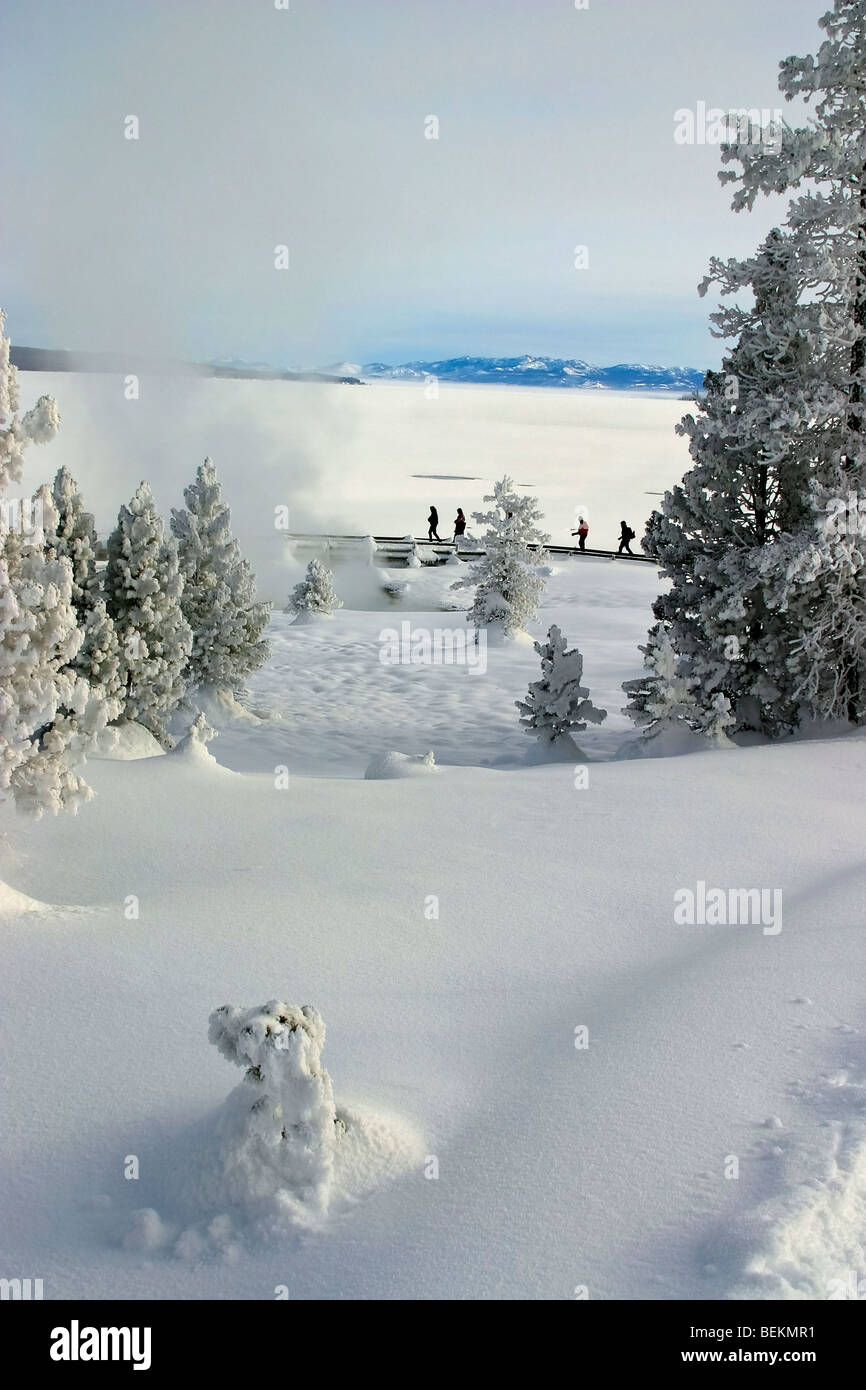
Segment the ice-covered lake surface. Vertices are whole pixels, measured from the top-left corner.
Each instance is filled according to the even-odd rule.
[[[584,736],[585,768],[521,764],[528,740],[513,708],[537,665],[530,645],[488,651],[487,669],[382,665],[383,626],[460,624],[463,615],[442,611],[448,569],[414,572],[419,608],[349,611],[301,628],[275,615],[272,659],[251,684],[249,702],[266,720],[210,709],[221,736],[171,754],[89,764],[95,799],[77,815],[28,825],[2,812],[2,936],[4,1271],[43,1279],[45,1297],[275,1298],[508,1298],[843,1297],[865,1277],[866,1145],[864,1138],[864,883],[860,787],[866,768],[866,739],[857,736],[639,761],[607,760],[627,735],[617,684],[634,671],[656,581],[653,569],[581,560],[557,568],[536,631],[555,619],[586,654],[585,679],[610,718]],[[226,1152],[226,1097],[238,1076],[207,1042],[208,1016],[218,1005],[260,1006],[273,999],[316,1006],[328,1026],[323,1055],[345,1123],[332,1167],[320,1164],[315,1217],[289,1191],[261,1186],[269,1155]],[[674,916],[675,894],[699,886],[762,890],[781,910],[749,925],[681,925]],[[364,780],[373,760],[387,780]]]

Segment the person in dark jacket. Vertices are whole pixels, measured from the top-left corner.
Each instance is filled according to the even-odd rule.
[[[431,504],[430,514],[428,518],[428,540],[432,541],[434,540],[439,541],[438,530],[438,512],[435,506]]]
[[[635,534],[634,530],[630,528],[625,520],[621,520],[621,536],[618,550],[618,554],[627,553],[625,554],[634,555],[630,548],[630,541],[635,538]]]
[[[457,516],[454,522],[454,540],[464,535],[466,526],[466,519],[462,508],[458,507],[457,512]]]

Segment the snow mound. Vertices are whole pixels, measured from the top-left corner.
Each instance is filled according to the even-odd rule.
[[[18,891],[0,880],[0,919],[9,920],[30,913],[42,913],[55,911],[53,907]]]
[[[573,763],[578,762],[584,764],[590,761],[585,753],[569,734],[564,734],[553,740],[544,741],[538,740],[527,750],[524,760],[527,766],[547,765],[553,763]]]
[[[192,707],[205,717],[208,723],[215,729],[230,727],[252,727],[263,723],[262,716],[245,707],[231,690],[211,685],[206,685],[199,688],[192,699]]]
[[[302,626],[315,625],[332,622],[334,618],[334,613],[310,610],[299,610],[293,620],[292,626]]]
[[[834,1126],[832,1150],[826,1159],[824,1170],[758,1213],[759,1222],[765,1228],[760,1250],[746,1264],[744,1284],[733,1292],[736,1299],[837,1300],[866,1298],[866,1127]]]
[[[180,761],[197,768],[203,768],[231,776],[236,775],[219,763],[207,749],[207,743],[217,736],[217,732],[208,722],[204,714],[200,713],[190,726],[187,734],[182,737],[168,755],[173,760]]]
[[[394,577],[388,571],[384,571],[382,578],[382,591],[391,600],[398,601],[406,595],[409,588],[409,583],[408,579],[402,579]]]
[[[619,761],[646,758],[657,758],[674,757],[692,753],[708,751],[712,746],[709,740],[683,723],[680,727],[668,727],[657,734],[640,736],[622,745],[615,755],[615,760]]]
[[[390,751],[373,758],[365,772],[365,780],[383,780],[412,777],[440,770],[436,766],[433,750],[423,754],[407,755],[394,751]]]
[[[99,735],[95,751],[89,756],[103,760],[117,761],[136,760],[165,755],[165,750],[153,735],[142,725],[135,721],[125,721],[117,725],[108,727]]]

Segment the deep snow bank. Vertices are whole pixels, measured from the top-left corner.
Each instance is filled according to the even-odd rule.
[[[844,1137],[831,1164],[826,1148],[855,1118],[862,1053],[864,941],[859,786],[866,771],[866,740],[860,737],[660,760],[592,765],[579,788],[569,766],[498,772],[452,767],[447,776],[393,781],[386,793],[361,779],[294,778],[279,791],[271,773],[222,778],[173,756],[90,765],[97,796],[78,817],[28,825],[5,818],[10,882],[25,895],[101,909],[72,918],[29,912],[3,923],[0,1031],[6,1062],[3,1107],[6,1261],[42,1270],[47,1296],[271,1297],[277,1283],[303,1297],[569,1297],[585,1283],[592,1297],[724,1297],[759,1279],[789,1297],[861,1268],[857,1152]],[[327,1236],[297,1237],[292,1219],[229,1201],[216,1163],[227,1068],[204,1037],[203,1021],[215,998],[267,998],[275,979],[318,1001],[330,1024],[327,1065],[340,1080],[340,1111],[368,1116],[364,1153],[332,1189],[359,1194],[363,1170],[371,1176],[370,1201],[330,1200]],[[698,883],[782,891],[783,929],[767,936],[759,925],[679,925],[673,895]],[[65,1040],[48,1070],[35,1058],[31,1038],[47,981]],[[141,1161],[138,1180],[123,1175],[129,1154]],[[738,1181],[726,1177],[729,1156],[738,1158]]]

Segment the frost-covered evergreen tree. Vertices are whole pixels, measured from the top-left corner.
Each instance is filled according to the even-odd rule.
[[[106,702],[106,717],[109,722],[119,717],[122,707],[120,699],[122,680],[119,645],[113,622],[106,609],[95,559],[96,534],[92,515],[84,512],[76,483],[67,469],[58,470],[52,489],[45,483],[34,496],[34,509],[43,519],[44,546],[46,557],[67,559],[72,573],[72,601],[82,638],[81,646],[70,664],[72,672],[86,679],[95,693]]]
[[[100,691],[108,707],[108,720],[114,720],[120,717],[123,707],[124,669],[115,625],[108,613],[104,599],[99,598],[87,611],[84,623],[82,643],[74,663],[74,669],[86,678],[92,687]]]
[[[52,500],[57,513],[56,531],[46,534],[47,545],[59,556],[67,558],[72,566],[73,602],[80,624],[85,625],[88,614],[99,598],[99,580],[96,568],[97,535],[93,516],[84,510],[82,499],[77,484],[66,466],[57,471],[52,488]]]
[[[695,677],[681,673],[681,666],[687,665],[677,654],[667,631],[659,624],[651,631],[647,645],[640,648],[644,655],[644,673],[642,677],[623,683],[623,690],[631,698],[626,710],[648,739],[674,730],[697,730],[700,720],[699,708],[695,699]]]
[[[686,416],[678,430],[687,436],[694,466],[650,520],[644,546],[673,583],[654,606],[690,676],[698,701],[709,708],[718,692],[736,709],[736,724],[776,735],[793,727],[797,714],[788,662],[794,630],[790,616],[778,607],[766,579],[765,552],[808,518],[808,426],[826,391],[809,346],[809,310],[800,312],[789,270],[789,248],[781,232],[774,230],[744,270],[755,296],[751,313],[737,306],[712,315],[720,335],[741,335],[718,373],[709,373],[697,414]]]
[[[21,478],[24,452],[30,444],[49,443],[55,436],[59,426],[59,415],[55,401],[46,394],[40,397],[33,408],[22,416],[19,412],[19,396],[17,371],[10,361],[10,340],[5,334],[5,311],[0,310],[0,497],[4,496],[10,485],[18,483]]]
[[[92,794],[76,770],[109,717],[105,701],[71,668],[82,640],[72,603],[72,570],[68,560],[46,551],[45,526],[50,532],[57,522],[49,496],[39,495],[41,507],[32,513],[27,527],[9,527],[6,509],[0,517],[0,793],[11,792],[18,809],[33,816],[67,807],[74,809]],[[59,418],[54,401],[43,396],[25,416],[19,414],[17,374],[9,359],[9,341],[3,333],[4,316],[0,312],[0,500],[9,485],[20,481],[24,452],[30,443],[48,443],[57,431]]]
[[[648,547],[674,585],[655,607],[701,687],[700,700],[711,723],[723,709],[718,694],[730,704],[734,729],[752,727],[774,734],[793,728],[803,717],[866,719],[866,582],[862,538],[825,524],[839,498],[864,494],[866,394],[866,0],[838,0],[820,22],[827,35],[816,57],[788,58],[781,66],[780,86],[787,99],[814,101],[814,116],[800,128],[785,126],[766,143],[734,143],[723,150],[723,162],[741,166],[720,176],[738,183],[734,208],[751,208],[759,194],[793,194],[784,230],[772,232],[755,258],[712,262],[710,280],[725,296],[752,290],[754,306],[727,308],[713,317],[720,335],[737,339],[721,382],[712,382],[700,414],[682,422],[696,466],[651,521]],[[748,500],[745,529],[736,497]]]
[[[109,538],[104,584],[107,611],[115,626],[121,655],[123,719],[140,723],[165,745],[170,743],[165,723],[186,693],[185,675],[192,644],[192,633],[180,607],[183,584],[174,538],[166,535],[149,486],[142,482],[128,505],[120,508],[117,526]]]
[[[289,599],[288,611],[296,613],[299,619],[313,615],[332,616],[335,611],[343,606],[334,589],[332,572],[319,558],[314,558],[309,561],[304,579],[295,586]]]
[[[475,588],[475,598],[466,618],[477,627],[493,629],[510,638],[523,630],[536,615],[545,581],[539,569],[546,558],[543,548],[550,538],[535,526],[542,514],[537,508],[535,499],[515,492],[512,480],[507,476],[494,484],[494,492],[483,499],[494,504],[486,513],[473,513],[476,522],[488,528],[483,541],[486,554],[471,566],[469,575],[453,584],[452,589]]]
[[[566,650],[566,641],[558,627],[554,624],[548,631],[546,643],[535,642],[535,650],[541,658],[542,678],[537,682],[531,683],[525,700],[515,702],[521,713],[520,722],[543,743],[549,744],[565,739],[572,733],[585,731],[587,723],[600,724],[605,720],[607,712],[594,706],[589,698],[589,689],[582,685],[583,671],[583,657],[578,649]]]
[[[723,693],[717,692],[710,703],[702,711],[700,730],[713,746],[725,748],[735,746],[729,736],[729,731],[735,726],[736,721],[727,698]]]
[[[196,481],[184,490],[186,508],[172,511],[171,528],[177,540],[181,571],[184,583],[180,606],[193,634],[189,677],[193,687],[208,686],[233,692],[239,690],[247,676],[263,664],[268,654],[268,643],[261,638],[268,621],[270,605],[256,601],[255,578],[231,531],[229,507],[222,501],[220,486],[212,461],[207,457],[197,470]]]

